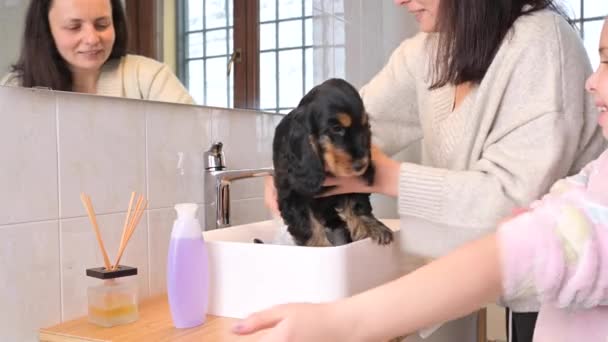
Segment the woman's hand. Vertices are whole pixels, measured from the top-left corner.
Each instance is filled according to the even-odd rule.
[[[347,177],[328,177],[323,185],[326,186],[333,186],[333,188],[323,193],[322,196],[327,196],[348,193],[379,193],[394,197],[397,197],[398,191],[398,184],[400,169],[400,163],[392,159],[385,154],[376,146],[372,146],[371,154],[373,163],[375,168],[375,174],[374,183],[370,186],[365,183],[359,176]]]
[[[267,333],[259,341],[268,342],[287,342],[332,341],[354,341],[352,337],[354,322],[349,322],[349,315],[339,314],[340,304],[336,303],[328,304],[289,304],[276,306],[267,310],[256,313],[237,323],[233,328],[234,333],[240,335],[246,335],[267,329]]]

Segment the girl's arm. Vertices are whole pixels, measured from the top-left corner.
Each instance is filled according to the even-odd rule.
[[[297,304],[281,305],[253,315],[238,324],[234,331],[238,334],[248,334],[270,328],[261,341],[311,341],[315,340],[348,341],[381,341],[411,333],[436,323],[450,320],[467,314],[492,301],[498,297],[501,291],[501,285],[496,236],[492,235],[464,246],[449,255],[394,281],[347,299],[329,304]]]
[[[343,301],[340,305],[343,313],[352,324],[352,329],[357,341],[376,341],[387,340],[393,337],[411,333],[434,324],[451,320],[464,316],[497,299],[501,292],[501,274],[496,235],[492,234],[482,239],[468,244],[445,257],[439,259],[397,280]]]

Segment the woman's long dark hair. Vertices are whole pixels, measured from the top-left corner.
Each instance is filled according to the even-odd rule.
[[[61,56],[58,51],[51,33],[48,16],[53,0],[31,0],[27,12],[20,56],[16,64],[12,65],[12,70],[20,79],[22,87],[47,87],[55,90],[72,91],[72,76],[67,64]],[[120,58],[126,54],[128,37],[126,17],[120,0],[110,0],[112,8],[112,19],[116,36],[114,45],[109,59]]]
[[[480,83],[489,67],[503,40],[516,20],[521,16],[544,9],[551,9],[567,18],[564,12],[557,4],[555,0],[441,0],[437,21],[437,48],[432,69],[432,81],[431,90],[450,84],[458,85],[465,82]]]

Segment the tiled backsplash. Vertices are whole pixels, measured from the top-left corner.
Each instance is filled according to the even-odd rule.
[[[142,219],[121,263],[138,267],[139,294],[144,297],[165,292],[165,266],[171,226],[175,216],[173,206],[176,202],[193,201],[200,204],[199,215],[201,222],[205,222],[203,205],[212,205],[203,198],[202,152],[209,148],[212,141],[223,141],[227,166],[232,169],[271,166],[272,136],[281,116],[257,112],[150,102],[7,87],[0,87],[0,304],[0,341],[37,341],[36,329],[86,314],[86,287],[96,281],[85,276],[85,268],[103,265],[103,261],[92,229],[79,198],[80,191],[91,196],[103,237],[110,256],[115,257],[131,191],[143,193],[149,201],[149,208]],[[234,224],[269,219],[262,200],[263,188],[262,179],[239,181],[232,186],[232,215]],[[180,152],[183,174],[177,169]]]

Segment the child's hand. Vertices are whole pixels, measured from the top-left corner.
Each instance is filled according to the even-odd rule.
[[[246,335],[267,329],[267,333],[259,340],[265,342],[283,342],[287,341],[294,342],[325,341],[351,341],[348,331],[353,329],[345,315],[338,315],[339,304],[287,304],[277,306],[251,315],[238,323],[233,328],[233,333],[240,335]]]

